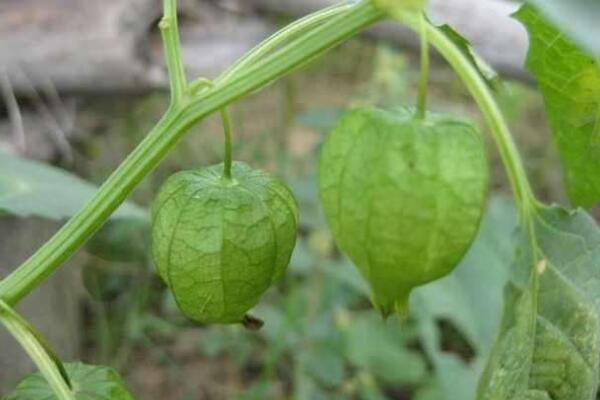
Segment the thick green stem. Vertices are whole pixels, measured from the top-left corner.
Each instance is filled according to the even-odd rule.
[[[424,15],[422,15],[420,19],[420,37],[421,67],[417,106],[417,118],[422,119],[426,119],[427,107],[427,99],[429,75],[430,64],[428,36],[427,31],[427,26],[428,24]]]
[[[23,348],[37,367],[58,399],[63,400],[75,400],[75,396],[64,376],[65,372],[61,370],[57,362],[48,352],[43,344],[32,330],[27,322],[8,306],[4,302],[0,301],[0,320],[15,339]]]
[[[148,173],[152,171],[193,125],[212,113],[284,76],[311,58],[340,43],[383,18],[384,14],[369,1],[363,1],[350,6],[341,13],[321,23],[288,45],[279,49],[221,81],[213,87],[209,87],[187,101],[174,103],[156,126],[99,189],[95,196],[29,259],[0,283],[0,298],[9,304],[15,304],[46,279],[82,246],[104,223]],[[168,60],[172,58],[172,52],[167,52]],[[169,4],[173,4],[172,0],[164,0]],[[169,66],[176,65],[170,61]],[[180,87],[179,82],[174,88]]]

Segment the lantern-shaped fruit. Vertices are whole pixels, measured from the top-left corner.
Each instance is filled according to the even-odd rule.
[[[417,119],[411,111],[393,112],[368,108],[350,111],[341,120],[324,144],[320,164],[320,194],[329,223],[339,246],[358,267],[372,288],[374,305],[386,316],[395,311],[405,315],[407,311],[409,294],[413,288],[444,276],[455,268],[469,248],[476,234],[485,205],[488,183],[488,168],[484,145],[475,127],[470,123],[452,117],[428,115],[427,119]]]
[[[236,162],[232,167],[230,179],[223,175],[223,165],[217,165],[201,170],[180,172],[169,178],[160,191],[152,210],[153,228],[153,256],[160,275],[172,291],[179,307],[185,315],[194,320],[205,323],[234,323],[243,321],[248,310],[257,304],[262,295],[287,267],[295,244],[298,219],[297,205],[292,194],[282,182],[266,173],[251,168],[245,164]]]

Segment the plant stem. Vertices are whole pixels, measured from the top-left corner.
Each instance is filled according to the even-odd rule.
[[[418,96],[416,118],[423,120],[426,118],[427,106],[427,97],[430,65],[429,48],[429,44],[427,30],[427,26],[428,24],[424,15],[421,15],[419,23],[420,25],[420,36],[421,68]]]
[[[516,145],[507,123],[491,91],[474,66],[458,47],[439,29],[427,22],[426,26],[427,36],[429,41],[449,63],[462,80],[480,108],[490,128],[509,177],[510,183],[518,205],[522,219],[528,220],[537,202],[532,190],[524,167]],[[396,18],[418,32],[421,28],[421,21],[417,18],[409,18],[403,14]]]
[[[279,49],[221,81],[217,86],[208,88],[187,101],[173,104],[154,128],[99,189],[95,196],[34,254],[0,283],[0,299],[11,305],[15,304],[46,279],[69,258],[98,230],[145,176],[149,174],[190,129],[194,125],[212,113],[284,76],[308,60],[340,43],[383,18],[384,14],[369,1],[362,1],[350,6],[342,13],[322,22],[316,27],[295,40],[290,44]],[[174,52],[167,50],[168,66],[179,65],[172,60]],[[165,46],[172,46],[172,42],[165,42]],[[170,5],[173,0],[164,0]],[[176,83],[175,88],[182,86]]]
[[[225,107],[220,110],[224,133],[224,178],[231,180],[232,176],[232,134],[231,123],[230,119],[229,114]]]
[[[57,362],[48,352],[28,323],[5,303],[0,300],[0,320],[16,340],[23,348],[34,362],[52,390],[58,399],[63,400],[75,400],[75,397],[65,377],[67,372],[61,370]]]
[[[230,78],[240,71],[256,62],[264,57],[270,52],[275,50],[291,38],[331,18],[341,14],[348,10],[352,6],[346,3],[342,3],[324,9],[316,13],[312,14],[293,22],[271,36],[258,46],[245,55],[220,75],[214,82],[219,83]]]
[[[172,105],[181,101],[185,96],[187,89],[187,81],[185,75],[185,71],[181,54],[181,49],[178,25],[177,6],[177,0],[164,0],[164,14],[159,24],[159,26],[165,50],[165,55],[170,84],[171,96]]]

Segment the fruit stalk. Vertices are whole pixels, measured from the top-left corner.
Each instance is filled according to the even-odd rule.
[[[224,167],[223,176],[227,179],[232,180],[232,175],[231,171],[232,169],[232,134],[231,123],[230,119],[229,114],[226,108],[222,108],[220,112],[223,126],[224,134]]]

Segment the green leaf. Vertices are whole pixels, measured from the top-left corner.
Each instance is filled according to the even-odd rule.
[[[432,382],[427,385],[419,389],[419,391],[415,393],[414,400],[437,400],[444,399],[444,394],[440,387],[434,382]]]
[[[22,217],[36,216],[56,220],[60,220],[73,216],[95,193],[97,188],[82,179],[63,170],[32,160],[28,160],[0,152],[0,214],[5,213]],[[132,203],[125,203],[113,214],[113,218],[148,219],[147,212]]]
[[[546,17],[554,23],[571,38],[578,42],[597,56],[600,56],[600,23],[600,3],[596,0],[528,0],[529,3],[537,7],[543,12]]]
[[[480,384],[478,399],[483,400],[592,400],[596,398],[599,381],[600,349],[600,278],[598,272],[598,261],[600,257],[600,231],[592,217],[582,211],[568,211],[557,207],[539,208],[533,218],[532,232],[522,231],[512,279],[506,290],[505,311],[500,333]]]
[[[359,391],[359,400],[387,400],[388,398],[377,385],[371,382],[367,382],[361,384]]]
[[[97,301],[104,302],[109,302],[115,300],[121,295],[128,292],[133,289],[136,279],[141,273],[134,267],[139,267],[137,264],[112,262],[105,262],[101,260],[90,260],[82,269],[82,278],[84,286],[91,298]]]
[[[110,221],[103,226],[92,238],[86,245],[86,249],[92,254],[107,261],[126,262],[142,262],[147,259],[150,247],[151,227],[148,220],[128,220],[119,219]]]
[[[129,392],[119,374],[113,369],[108,367],[87,365],[79,362],[65,364],[65,368],[69,376],[76,400],[99,400],[104,399],[109,400],[133,400],[134,398]],[[3,400],[58,400],[44,378],[38,372],[27,377],[18,384],[14,392]]]
[[[344,110],[339,108],[329,108],[320,107],[316,108],[310,108],[299,114],[297,121],[298,125],[304,126],[323,134],[328,133],[342,115]]]
[[[481,77],[488,85],[492,89],[499,92],[501,88],[501,81],[499,76],[495,70],[484,60],[476,53],[470,41],[452,27],[446,24],[439,27],[442,32],[458,47],[479,73]]]
[[[342,354],[330,343],[326,345],[315,346],[309,349],[303,364],[307,374],[313,377],[325,387],[334,387],[342,383],[345,373],[345,366]]]
[[[523,6],[515,16],[528,28],[531,44],[526,66],[536,78],[545,101],[545,105],[566,171],[566,178],[570,199],[575,206],[592,207],[600,198],[600,66],[597,59],[591,57],[582,51],[559,30],[545,19],[537,10],[530,6]],[[574,19],[570,21],[574,26],[580,23]]]
[[[418,354],[407,349],[393,330],[391,323],[387,323],[374,313],[368,313],[353,320],[348,327],[345,333],[345,350],[346,356],[352,365],[364,369],[388,384],[417,384],[425,377],[426,369],[423,359]]]

